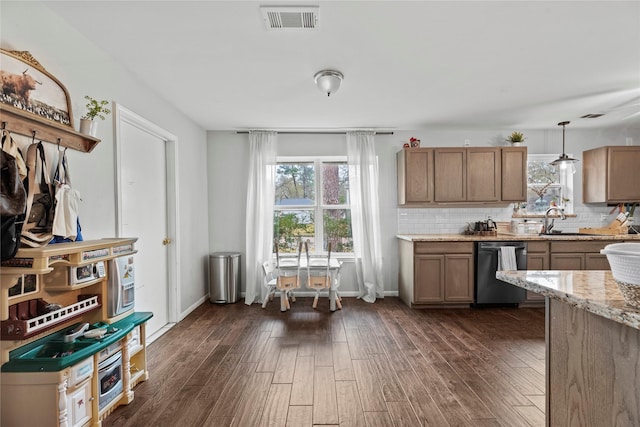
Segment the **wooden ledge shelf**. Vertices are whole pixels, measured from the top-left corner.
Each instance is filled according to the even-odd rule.
[[[40,118],[30,113],[10,106],[5,104],[0,104],[0,119],[6,130],[18,134],[30,137],[36,132],[34,139],[56,144],[59,140],[60,145],[66,147],[83,152],[91,152],[100,141],[100,140],[94,137],[77,132],[70,126],[48,120],[44,118]]]

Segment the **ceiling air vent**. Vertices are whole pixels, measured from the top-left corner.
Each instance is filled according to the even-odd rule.
[[[318,11],[319,7],[315,6],[289,6],[283,7],[261,6],[262,15],[267,29],[271,30],[294,29],[304,30],[315,29],[318,23]]]

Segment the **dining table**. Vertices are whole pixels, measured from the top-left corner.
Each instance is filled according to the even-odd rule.
[[[278,268],[284,271],[293,271],[300,270],[300,275],[307,275],[307,267],[312,268],[315,270],[327,267],[327,261],[326,257],[311,257],[308,261],[305,257],[301,257],[298,261],[298,257],[282,257],[277,261]],[[340,279],[340,271],[342,263],[337,258],[329,258],[329,270],[331,277],[331,285],[329,292],[330,311],[332,312],[336,311],[336,301],[338,297],[338,291]]]

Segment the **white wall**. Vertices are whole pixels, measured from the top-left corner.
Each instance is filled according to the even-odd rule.
[[[181,267],[181,293],[180,310],[185,312],[206,294],[206,263],[208,253],[218,251],[240,251],[244,256],[245,242],[244,229],[248,156],[248,137],[231,132],[205,132],[124,69],[41,3],[1,1],[0,6],[0,47],[10,50],[27,50],[67,87],[72,99],[72,107],[76,123],[84,110],[84,94],[99,99],[111,99],[164,128],[179,138],[178,153],[178,181],[180,197]],[[409,224],[415,232],[434,223],[439,215],[448,221],[447,227],[437,227],[439,231],[455,229],[467,222],[486,218],[486,208],[465,209],[454,212],[439,210],[409,210],[397,208],[395,154],[411,136],[421,139],[423,146],[460,146],[469,138],[472,146],[501,144],[504,138],[513,129],[499,129],[494,130],[396,131],[395,135],[376,136],[376,145],[379,158],[383,256],[385,261],[385,291],[397,292],[397,271],[398,267],[396,234]],[[69,160],[73,169],[74,185],[80,190],[84,200],[81,209],[84,236],[88,239],[115,236],[113,129],[109,120],[100,123],[98,136],[102,141],[91,154],[69,152]],[[345,153],[345,135],[280,135],[279,140],[281,155],[337,155]],[[624,145],[627,136],[632,137],[635,144],[640,144],[640,130],[573,130],[570,125],[567,129],[567,151],[580,159],[582,150],[603,145]],[[561,129],[551,125],[549,131],[525,131],[530,153],[561,153]],[[602,206],[583,206],[578,202],[575,209],[587,215],[609,210]],[[581,199],[581,175],[576,173],[575,200]],[[497,219],[508,211],[499,210],[493,217]]]
[[[72,102],[72,109],[76,130],[80,116],[85,112],[85,94],[97,99],[113,100],[165,129],[178,137],[178,179],[181,221],[179,225],[181,236],[179,285],[181,289],[181,299],[178,303],[179,310],[184,313],[205,295],[206,283],[204,260],[208,251],[208,239],[206,189],[206,133],[193,122],[117,64],[107,55],[39,2],[4,2],[0,3],[0,45],[3,49],[28,51],[54,76],[68,89]],[[81,217],[84,238],[88,240],[115,236],[115,175],[112,114],[106,121],[100,122],[97,137],[102,140],[90,154],[68,150],[74,185],[82,194]],[[144,168],[144,159],[140,159],[140,165]]]
[[[512,131],[507,129],[481,130],[396,131],[393,135],[379,135],[375,137],[377,154],[379,158],[381,218],[384,267],[385,292],[392,295],[397,292],[398,256],[396,234],[413,233],[460,233],[467,222],[483,220],[489,215],[496,220],[509,221],[512,211],[511,207],[486,208],[458,208],[402,209],[397,207],[396,162],[396,153],[411,136],[421,139],[421,146],[463,146],[466,138],[470,140],[471,146],[486,146],[505,145],[504,138]],[[212,251],[240,251],[244,258],[245,248],[245,215],[248,154],[248,135],[229,132],[208,132],[209,196],[210,205],[209,240]],[[278,138],[278,156],[346,155],[346,135],[280,134]],[[566,131],[566,151],[578,159],[582,159],[582,151],[604,145],[624,145],[627,137],[632,137],[635,144],[640,144],[640,130],[601,129],[595,130],[574,130],[568,127]],[[562,228],[575,228],[586,226],[601,226],[600,215],[611,210],[604,205],[585,205],[581,204],[582,190],[581,168],[578,162],[574,182],[575,209],[578,217],[567,221]],[[560,154],[562,150],[562,132],[560,127],[544,131],[524,131],[529,154]],[[343,276],[342,290],[351,291],[356,289],[350,278]]]

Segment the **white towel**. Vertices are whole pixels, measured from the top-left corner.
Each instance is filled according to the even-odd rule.
[[[511,246],[504,246],[500,248],[500,253],[498,257],[498,270],[517,270],[517,266],[516,257],[515,247]]]

